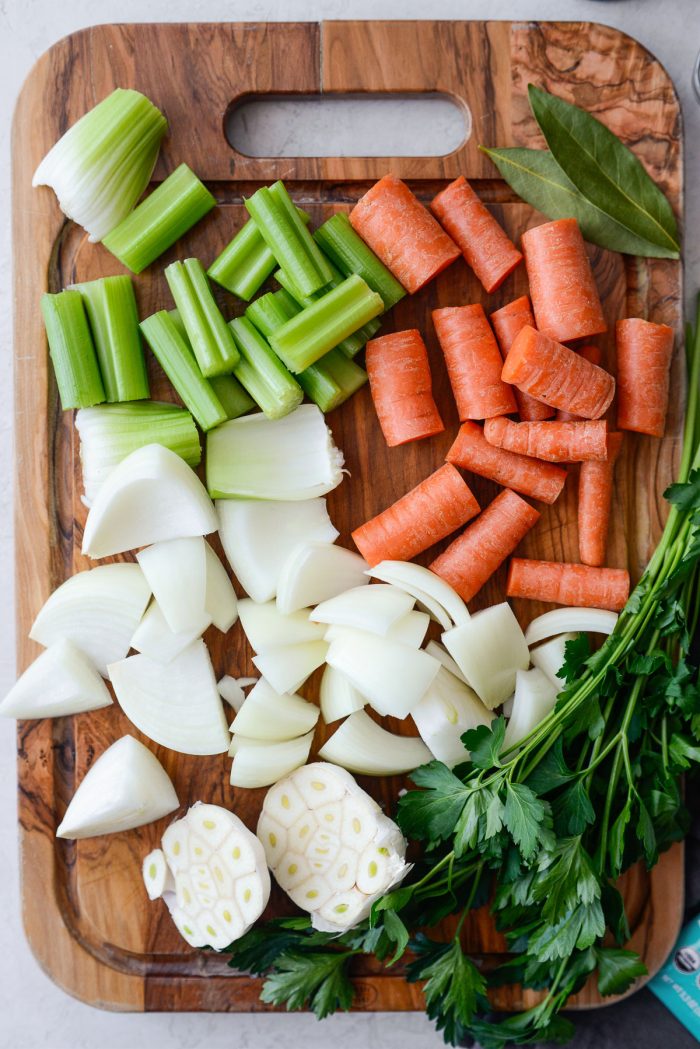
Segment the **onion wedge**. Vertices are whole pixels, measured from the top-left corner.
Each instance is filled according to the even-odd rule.
[[[238,606],[241,625],[254,652],[261,653],[271,648],[323,640],[325,631],[325,626],[310,621],[308,611],[304,609],[285,615],[280,613],[274,601],[258,603],[249,599],[242,599]]]
[[[427,595],[432,601],[443,609],[449,622],[445,623],[445,615],[436,616],[437,620],[446,629],[465,622],[471,617],[465,603],[447,582],[428,569],[412,562],[394,561],[387,560],[379,563],[367,572],[372,577],[401,588],[418,600],[422,600]]]
[[[168,625],[156,601],[153,601],[147,610],[132,637],[131,647],[154,661],[165,664],[169,663],[199,637],[209,625],[211,621],[208,615],[204,614],[199,624],[192,630],[180,632],[173,632]]]
[[[305,734],[314,728],[318,720],[320,712],[319,708],[312,703],[295,694],[281,694],[276,692],[265,678],[261,678],[246,697],[231,726],[231,731],[251,738],[268,740],[277,742],[292,739]]]
[[[317,605],[351,588],[365,585],[370,583],[365,574],[367,563],[357,554],[342,547],[316,541],[310,541],[296,547],[290,554],[282,567],[277,584],[277,608],[285,615],[302,608]]]
[[[437,660],[422,651],[417,651],[404,644],[364,632],[346,629],[342,636],[331,642],[326,659],[327,663],[343,673],[379,714],[403,718],[409,714],[425,693],[437,674],[440,666]]]
[[[42,652],[20,677],[0,705],[0,716],[28,719],[71,715],[108,706],[112,703],[112,698],[102,678],[82,652],[69,640],[61,639]]]
[[[222,699],[238,713],[246,698],[242,685],[238,680],[229,675],[226,675],[217,682],[217,689]],[[228,731],[232,731],[231,725]]]
[[[618,619],[618,614],[608,610],[589,608],[567,607],[552,610],[538,617],[530,623],[525,632],[525,638],[528,645],[533,645],[551,636],[568,632],[588,632],[609,635],[613,631]]]
[[[516,677],[516,683],[512,711],[506,729],[503,747],[507,749],[515,745],[531,733],[551,711],[555,705],[558,690],[540,669],[534,668],[526,671],[518,670]]]
[[[558,672],[564,664],[566,644],[569,640],[573,640],[576,635],[572,633],[567,633],[556,636],[534,648],[530,648],[530,659],[533,666],[541,670],[556,688],[559,693],[564,687],[564,680],[558,676]]]
[[[439,661],[443,667],[465,684],[469,684],[462,671],[443,646],[437,642],[430,640],[424,650]]]
[[[310,613],[310,618],[313,622],[352,627],[385,636],[393,625],[412,610],[415,602],[413,598],[397,587],[383,584],[371,586],[364,585],[347,590],[317,605]]]
[[[205,611],[206,579],[206,559],[204,539],[199,536],[168,540],[156,543],[137,553],[136,557],[169,628],[175,633],[196,632],[201,634],[210,620]]]
[[[313,672],[325,662],[329,647],[325,641],[313,641],[292,645],[286,645],[269,648],[264,652],[253,657],[253,663],[278,693],[295,692]]]
[[[197,475],[177,454],[159,444],[150,444],[138,449],[122,460],[107,477],[96,496],[87,518],[83,538],[82,552],[93,558],[100,558],[170,539],[204,535],[216,531],[218,524],[214,507]]]
[[[523,634],[512,610],[506,602],[482,610],[471,616],[469,621],[443,634],[442,639],[449,652],[478,696],[489,709],[494,709],[509,697],[514,689],[517,670],[526,670],[530,661],[528,648]]]
[[[367,701],[358,691],[346,676],[334,667],[327,664],[324,671],[320,687],[320,706],[324,721],[328,724],[347,716],[356,711],[363,709]]]
[[[155,755],[132,736],[125,735],[110,746],[93,764],[79,785],[56,832],[57,837],[75,839],[128,830],[157,820],[178,808],[179,802],[171,781]]]
[[[299,767],[305,764],[308,758],[313,738],[313,731],[303,736],[285,742],[270,742],[262,746],[258,745],[261,741],[255,741],[256,745],[240,745],[236,750],[231,770],[230,782],[233,787],[254,788],[269,786]]]
[[[431,760],[433,756],[422,740],[416,737],[400,736],[387,731],[371,719],[363,709],[350,715],[326,742],[319,752],[319,757],[356,773],[377,776],[388,776],[406,773]]]
[[[475,692],[442,666],[431,686],[412,712],[412,716],[421,737],[434,756],[450,768],[469,759],[469,754],[461,740],[462,734],[481,725],[490,726],[494,716],[479,699]]]
[[[205,610],[213,624],[220,632],[225,633],[231,628],[238,618],[238,601],[232,584],[226,569],[210,545],[204,541],[206,569]]]

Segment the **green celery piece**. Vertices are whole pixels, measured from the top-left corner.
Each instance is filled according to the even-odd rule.
[[[105,394],[94,346],[81,294],[77,291],[66,290],[56,294],[44,293],[41,299],[41,309],[47,334],[50,355],[56,377],[62,409],[89,407],[104,402]]]
[[[234,375],[253,398],[268,418],[277,419],[287,415],[299,405],[303,398],[303,392],[299,384],[292,376],[261,334],[246,317],[237,317],[229,323],[240,352],[240,360],[234,370]]]
[[[202,429],[206,431],[223,422],[228,418],[227,414],[209,382],[201,373],[180,321],[165,310],[161,310],[142,321],[139,327],[173,386]]]
[[[91,329],[107,401],[111,403],[142,400],[149,397],[149,385],[139,328],[139,320],[133,284],[129,275],[117,275],[70,286],[81,294]]]
[[[342,403],[348,399],[364,385],[368,382],[368,373],[340,350],[336,348],[328,353],[318,362],[334,380],[341,389],[342,397],[338,404]]]
[[[279,263],[291,276],[304,295],[309,295],[325,287],[330,281],[330,271],[326,262],[298,214],[282,185],[279,181],[272,187],[262,187],[245,202],[246,208],[254,220],[259,232]]]
[[[323,358],[318,362],[310,366],[296,376],[299,384],[306,395],[325,413],[330,411],[343,401],[343,392],[332,376],[324,367]]]
[[[239,354],[231,332],[214,299],[201,262],[193,257],[181,262],[174,262],[165,269],[165,275],[197,362],[204,378],[230,373],[239,360]]]
[[[298,373],[313,364],[342,341],[369,321],[384,312],[384,305],[380,296],[369,288],[362,278],[352,275],[286,322],[270,339],[271,346],[291,371]]]
[[[184,162],[173,172],[103,240],[104,246],[134,273],[139,274],[172,245],[216,205],[216,199]]]
[[[330,218],[313,233],[314,238],[333,264],[347,277],[354,273],[362,277],[371,289],[381,295],[386,311],[406,295],[406,291],[388,269],[354,230],[347,215],[340,212]]]
[[[349,358],[355,357],[374,336],[381,326],[381,321],[378,317],[373,319],[338,344],[338,348]],[[274,274],[275,278],[281,286],[293,300],[303,307],[311,306],[324,292],[316,293],[311,296],[304,296],[299,290],[287,273],[283,269],[279,269]],[[327,288],[332,289],[336,287],[342,282],[343,277],[333,266],[334,275]]]
[[[227,419],[235,419],[246,413],[255,406],[255,402],[234,375],[214,376],[208,380],[216,396],[220,402],[226,414]]]
[[[243,226],[210,266],[207,272],[209,277],[222,287],[248,302],[277,267],[277,260],[263,239],[252,217]],[[305,224],[309,224],[310,216],[305,211],[297,208],[298,215]]]
[[[271,335],[288,320],[299,312],[301,308],[295,300],[283,288],[276,292],[269,292],[255,300],[245,311],[245,315],[258,330],[267,338]]]

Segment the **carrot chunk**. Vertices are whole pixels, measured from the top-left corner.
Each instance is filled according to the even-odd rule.
[[[529,326],[520,331],[512,345],[502,371],[502,379],[554,407],[588,419],[597,419],[604,415],[611,403],[615,392],[615,380],[606,370],[591,363],[582,356]]]
[[[505,360],[516,337],[525,326],[535,327],[535,322],[528,296],[521,296],[490,315],[490,321],[496,335],[504,361]],[[549,406],[516,388],[515,395],[519,416],[522,421],[542,421],[553,417],[555,411]]]
[[[462,424],[457,436],[446,457],[448,462],[535,499],[551,504],[559,497],[566,480],[567,472],[560,467],[547,463],[494,446],[487,441],[481,428],[475,423],[467,421]]]
[[[465,601],[470,601],[505,560],[540,517],[540,513],[511,490],[503,490],[463,533],[437,558],[429,565],[430,569],[450,584]]]
[[[483,419],[517,411],[512,389],[501,378],[502,360],[497,343],[482,306],[476,304],[457,307],[450,307],[433,310],[432,315],[435,328],[446,362],[449,377],[457,405],[460,421],[471,419]]]
[[[578,607],[592,607],[620,611],[626,603],[629,595],[630,582],[628,571],[619,569],[594,567],[585,565],[512,558],[510,565],[507,587],[508,597],[524,598]]]
[[[381,513],[352,532],[352,537],[362,556],[372,566],[383,560],[408,560],[455,531],[478,513],[480,508],[472,492],[455,467],[447,463]]]
[[[576,219],[561,219],[537,226],[525,232],[521,238],[537,329],[561,342],[592,336],[607,331],[607,326],[580,230]]]
[[[602,351],[598,346],[592,345],[588,345],[574,351],[596,366],[601,366],[602,358]],[[556,411],[556,421],[574,421],[579,420],[583,417],[561,410]]]
[[[443,227],[460,249],[466,261],[482,284],[486,292],[490,293],[497,289],[522,260],[522,255],[464,177],[460,175],[432,200],[431,209]]]
[[[418,200],[404,182],[389,173],[381,179],[358,201],[349,216],[352,226],[409,293],[415,293],[460,256],[460,250],[431,214]]]
[[[579,476],[578,514],[579,555],[582,563],[593,566],[601,566],[605,563],[608,533],[612,501],[614,467],[621,449],[623,438],[623,433],[608,433],[607,438],[607,458],[603,461],[587,461],[582,463]]]
[[[427,350],[418,330],[412,329],[386,335],[369,341],[366,346],[366,368],[375,409],[387,444],[392,447],[437,434],[445,429],[433,397],[431,375]]]
[[[594,421],[586,420],[567,422],[548,421],[542,422],[516,422],[503,418],[485,420],[484,435],[488,443],[517,454],[551,462],[571,462],[591,460],[604,460],[607,455],[607,423],[603,420]]]
[[[650,322],[642,319],[627,319],[616,322],[616,337],[618,389],[618,424],[620,428],[659,437],[664,435],[669,395],[669,374],[674,345],[674,331],[669,326]]]

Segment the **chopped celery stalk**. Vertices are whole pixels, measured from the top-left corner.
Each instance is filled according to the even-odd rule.
[[[167,126],[166,118],[144,95],[134,90],[116,89],[72,126],[41,161],[32,180],[33,186],[48,185],[55,191],[62,212],[87,230],[91,242],[99,242],[129,214],[148,185]]]
[[[210,266],[207,275],[218,284],[245,301],[249,301],[275,269],[277,265],[277,260],[259,232],[253,219],[249,219]],[[300,218],[307,225],[311,217],[301,209],[297,209]]]
[[[56,294],[44,293],[41,299],[41,309],[47,334],[50,355],[55,373],[62,407],[64,409],[87,407],[104,402],[105,394],[82,297],[78,291],[66,290]]]
[[[323,369],[326,375],[330,377],[340,389],[340,397],[331,407],[336,407],[348,399],[368,381],[368,377],[366,371],[345,355],[340,349],[336,347],[324,356],[314,367]]]
[[[107,277],[71,286],[82,295],[93,338],[107,401],[111,403],[141,400],[149,397],[149,386],[139,329],[139,321],[133,285],[130,277],[125,275]]]
[[[342,391],[331,375],[324,367],[325,356],[321,361],[308,367],[297,375],[297,379],[305,394],[325,413],[330,411],[343,401]]]
[[[371,320],[339,343],[337,348],[349,358],[355,357],[364,347],[369,340],[374,336],[381,326],[381,322],[378,317]],[[281,286],[281,290],[287,293],[288,298],[295,302],[301,307],[311,306],[320,296],[323,292],[308,296],[303,295],[283,269],[279,269],[274,274],[275,278]],[[327,287],[331,289],[337,287],[343,279],[339,271],[334,271],[334,276]]]
[[[228,416],[208,380],[203,377],[187,340],[168,311],[162,310],[142,321],[140,327],[154,354],[179,395],[202,429],[206,431],[226,420]]]
[[[246,317],[238,317],[231,321],[230,326],[240,353],[240,359],[234,370],[235,376],[257,403],[269,419],[278,419],[295,410],[303,399],[303,391],[298,382],[293,378],[279,358],[272,350],[266,340]]]
[[[281,182],[277,182],[271,187],[261,187],[245,204],[261,235],[280,265],[288,272],[303,294],[308,295],[326,286],[331,279],[332,274],[327,261],[312,238]]]
[[[103,240],[104,246],[134,273],[139,274],[193,226],[216,205],[216,200],[187,165],[183,163],[173,172],[113,230]]]
[[[208,380],[216,396],[224,409],[227,419],[235,419],[249,411],[255,406],[255,402],[237,379],[232,375],[214,376]]]
[[[372,291],[360,277],[353,274],[284,324],[270,339],[271,346],[292,372],[302,371],[318,360],[368,321],[382,313],[384,309],[382,298]]]
[[[267,338],[271,335],[288,320],[299,312],[301,308],[289,293],[283,289],[275,292],[269,292],[253,301],[245,311],[245,315],[252,324]]]
[[[386,311],[406,295],[406,291],[369,247],[355,231],[345,213],[337,213],[320,226],[313,235],[316,242],[328,257],[345,276],[356,274],[362,277],[371,289],[381,295]]]
[[[211,431],[207,436],[206,476],[208,490],[213,498],[262,499],[294,501],[314,499],[334,489],[342,480],[343,455],[335,445],[321,412],[315,405],[303,405],[282,419],[270,420],[260,413],[230,421]]]
[[[239,360],[239,354],[232,335],[213,297],[201,261],[190,257],[183,262],[174,262],[165,269],[165,275],[197,362],[203,375],[207,377],[230,373]]]
[[[103,405],[82,409],[76,415],[75,424],[80,437],[80,453],[84,491],[83,501],[90,507],[103,482],[114,467],[136,449],[152,443],[161,444],[177,454],[193,467],[199,464],[201,457],[199,438],[193,418],[187,410],[173,404],[148,401],[131,403]]]
[[[374,337],[381,327],[381,321],[378,316],[368,322],[355,332],[339,343],[337,348],[347,357],[351,359],[355,357],[365,346],[368,341]]]

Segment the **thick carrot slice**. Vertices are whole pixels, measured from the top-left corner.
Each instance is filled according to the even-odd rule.
[[[529,326],[525,326],[516,337],[503,367],[502,378],[525,392],[554,407],[588,419],[597,419],[604,415],[611,403],[615,392],[615,380],[607,371],[591,363],[582,356]]]
[[[549,421],[543,422],[516,422],[503,418],[485,420],[484,435],[488,443],[518,454],[552,462],[570,462],[592,460],[604,460],[607,456],[607,423],[603,420],[593,421],[587,420],[568,422]]]
[[[535,499],[551,504],[558,498],[566,481],[567,473],[562,468],[496,447],[487,441],[482,428],[475,423],[467,421],[462,424],[457,436],[446,457],[448,462]]]
[[[601,566],[605,564],[608,531],[611,511],[615,462],[620,452],[623,439],[623,433],[609,433],[607,437],[607,457],[605,461],[588,461],[581,464],[579,477],[578,508],[579,555],[582,563],[593,566]]]
[[[502,360],[497,343],[481,304],[451,307],[433,310],[432,315],[435,328],[446,362],[448,373],[458,409],[460,420],[483,419],[516,411],[517,407],[512,390],[501,378]]]
[[[432,200],[431,209],[443,227],[460,249],[466,261],[482,284],[486,292],[490,293],[497,289],[522,260],[522,256],[505,232],[463,176],[459,176]]]
[[[443,553],[430,564],[430,569],[450,584],[465,601],[471,600],[539,519],[540,513],[511,490],[507,489],[500,493],[479,516]]]
[[[431,214],[417,199],[404,182],[389,173],[377,182],[358,202],[350,213],[350,222],[357,233],[362,237],[408,292],[415,293],[460,256],[460,250]]]
[[[620,611],[625,605],[629,595],[630,581],[628,571],[619,569],[594,567],[586,565],[513,558],[510,564],[507,589],[508,597],[524,598],[577,607],[592,607]]]
[[[602,360],[602,351],[598,346],[592,345],[586,345],[575,351],[591,363],[600,367]],[[556,411],[556,421],[572,421],[579,420],[583,417],[561,410]]]
[[[392,447],[440,433],[445,428],[432,395],[432,382],[427,350],[418,330],[413,329],[383,336],[369,341],[366,346],[366,368],[375,409],[387,444]]]
[[[521,238],[537,329],[561,343],[606,332],[607,326],[580,230],[576,219],[562,219],[537,226],[525,232]]]
[[[505,360],[516,337],[525,326],[535,327],[535,322],[528,296],[521,296],[490,315],[490,321],[496,335],[504,361]],[[551,407],[521,391],[516,388],[515,395],[519,416],[522,421],[542,421],[553,417],[554,411]]]
[[[472,492],[455,467],[447,463],[384,511],[352,532],[352,537],[362,556],[372,566],[383,560],[409,560],[456,530],[477,514],[480,508]]]
[[[618,389],[618,426],[623,429],[662,437],[664,433],[669,394],[669,373],[674,345],[674,333],[672,328],[640,319],[627,319],[616,322],[616,337]]]

